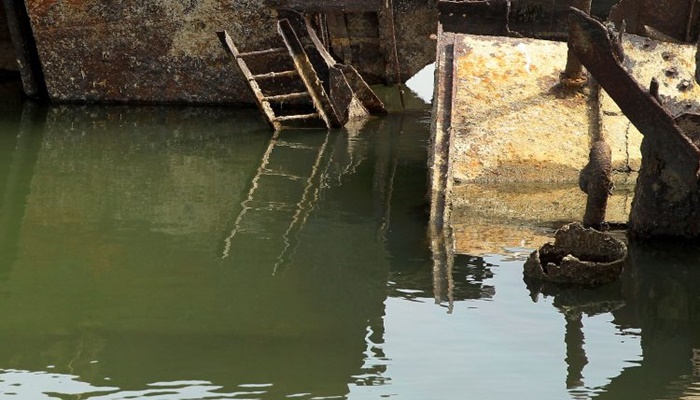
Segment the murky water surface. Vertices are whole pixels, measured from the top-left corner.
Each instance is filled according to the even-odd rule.
[[[681,399],[698,395],[696,354],[700,333],[695,317],[700,317],[697,251],[633,248],[625,278],[620,284],[597,291],[566,291],[531,294],[520,277],[526,249],[511,249],[485,257],[457,255],[451,270],[433,259],[426,232],[426,150],[430,119],[425,112],[394,115],[343,131],[285,131],[275,139],[253,110],[96,107],[56,107],[46,110],[8,102],[0,114],[0,397],[27,399],[375,399],[386,398],[411,399]]]

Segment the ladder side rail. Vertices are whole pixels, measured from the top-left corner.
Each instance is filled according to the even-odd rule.
[[[259,108],[266,116],[269,124],[272,126],[275,131],[279,131],[281,128],[281,123],[276,121],[274,112],[271,106],[263,94],[253,75],[245,62],[242,58],[240,53],[227,31],[223,31],[224,42],[234,57],[252,92]]]
[[[291,222],[283,235],[285,246],[283,250],[279,255],[273,270],[273,275],[276,273],[280,265],[284,263],[289,255],[295,251],[296,247],[296,242],[293,246],[289,238],[293,232],[296,236],[303,228],[318,199],[318,194],[321,184],[321,179],[318,179],[321,163],[325,155],[331,132],[329,131],[319,149],[310,174],[306,179],[305,186],[301,198],[296,204],[296,209]]]
[[[255,192],[258,190],[260,177],[266,174],[267,168],[272,151],[277,143],[280,131],[276,130],[262,158],[261,163],[256,172],[255,177],[251,180],[251,185],[246,198],[241,204],[242,208],[235,221],[234,226],[230,234],[224,241],[224,248],[222,258],[223,260],[229,256],[232,241],[236,234],[240,231],[243,218],[252,207],[250,205],[253,201]]]
[[[328,128],[343,126],[340,119],[329,98],[302,45],[288,20],[284,19],[278,22],[278,30],[284,41],[293,60],[297,70],[311,96],[314,106],[317,110],[326,124]]]

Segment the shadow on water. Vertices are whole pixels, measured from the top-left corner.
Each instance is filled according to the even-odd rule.
[[[0,213],[0,254],[4,255],[0,261],[0,279],[6,278],[17,256],[18,242],[22,219],[25,213],[26,200],[30,190],[30,185],[41,139],[42,129],[46,116],[45,108],[31,102],[27,102],[18,121],[8,118],[2,120],[10,125],[0,136],[0,151],[5,153],[0,159],[2,163],[0,167],[0,191],[2,198]],[[17,112],[11,108],[8,112]]]
[[[600,398],[672,399],[698,396],[700,392],[700,363],[700,270],[700,250],[697,246],[647,243],[641,244],[633,243],[630,247],[628,267],[622,281],[622,292],[627,305],[613,312],[615,323],[622,327],[640,328],[643,359],[639,365],[625,369],[620,375],[612,380]]]
[[[677,399],[697,396],[700,391],[700,273],[697,269],[700,264],[700,249],[693,245],[677,244],[629,243],[629,255],[622,278],[619,282],[595,289],[559,288],[555,286],[528,284],[533,300],[542,294],[554,299],[552,304],[564,315],[567,371],[566,385],[574,398],[593,398],[610,399]],[[584,369],[589,361],[585,351],[584,317],[611,313],[613,323],[621,336],[638,333],[641,337],[642,359],[631,363],[603,387],[585,387]]]
[[[423,290],[431,297],[430,288],[414,277],[431,273],[431,255],[425,235],[424,200],[427,127],[425,114],[394,115],[342,131],[286,131],[271,140],[268,128],[250,111],[202,108],[58,106],[42,109],[25,102],[20,119],[7,114],[2,123],[2,183],[0,269],[0,392],[39,399],[45,393],[64,399],[76,395],[99,398],[117,393],[135,396],[170,395],[174,398],[254,396],[261,398],[347,396],[349,384],[371,385],[383,383],[384,303],[388,295],[401,295],[395,288]],[[366,366],[367,355],[380,362]]]

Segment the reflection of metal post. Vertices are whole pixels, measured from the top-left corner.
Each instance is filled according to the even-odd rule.
[[[22,220],[24,216],[26,204],[26,198],[29,194],[31,181],[41,136],[45,123],[45,109],[30,101],[25,101],[23,109],[17,139],[17,144],[13,153],[5,188],[0,209],[0,254],[4,253],[8,254],[1,257],[0,271],[12,265],[16,256],[17,245]]]
[[[404,130],[404,116],[400,116],[399,130],[391,129],[391,139],[389,142],[389,162],[386,166],[388,170],[381,168],[379,163],[382,157],[378,157],[377,166],[374,171],[378,171],[383,175],[388,172],[388,176],[380,177],[379,181],[375,176],[375,187],[379,189],[379,193],[383,200],[381,216],[382,222],[378,231],[378,239],[383,242],[386,242],[386,237],[389,229],[391,214],[391,206],[394,180],[398,163],[399,155],[399,150]],[[395,131],[397,136],[394,142]]]
[[[453,277],[454,257],[454,252],[452,242],[452,233],[450,228],[445,226],[438,227],[434,224],[430,224],[429,232],[431,240],[431,248],[433,259],[433,283],[434,299],[436,304],[441,303],[443,298],[443,292],[445,292],[448,302],[448,313],[452,313],[454,304],[454,281]]]
[[[454,36],[448,35],[443,35],[442,28],[438,27],[438,38],[445,43],[438,43],[439,52],[435,69],[444,71],[436,82],[433,108],[434,116],[431,128],[431,145],[429,152],[430,217],[429,230],[433,260],[433,290],[436,304],[441,302],[446,278],[447,282],[448,313],[452,311],[453,303],[453,282],[452,274],[454,259],[453,242],[450,224],[450,203],[449,198],[452,188],[450,165],[450,153],[452,142],[451,133],[452,109],[452,96],[454,92],[456,63],[454,61]]]
[[[585,338],[583,331],[582,314],[579,312],[569,315],[565,315],[566,321],[565,341],[566,345],[567,378],[566,383],[567,389],[577,388],[583,386],[583,369],[588,362],[584,347]]]
[[[384,0],[383,10],[379,12],[379,27],[380,43],[386,43],[383,48],[385,55],[386,64],[385,69],[385,78],[387,83],[397,85],[399,92],[402,108],[405,109],[404,90],[402,83],[400,64],[397,47],[397,43],[393,0]],[[392,48],[386,49],[387,44]]]

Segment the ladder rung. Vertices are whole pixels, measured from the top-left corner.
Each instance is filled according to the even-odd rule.
[[[298,72],[295,70],[288,70],[290,71],[272,72],[264,74],[253,75],[250,79],[252,80],[263,79],[275,78],[279,77],[292,76],[298,75]]]
[[[296,208],[292,204],[278,201],[260,201],[258,205],[254,205],[249,208],[249,210],[254,211],[278,211],[283,212],[292,211]]]
[[[264,100],[271,101],[279,101],[295,99],[299,98],[308,97],[310,93],[306,92],[295,92],[297,93],[282,94],[278,95],[266,96],[265,95]]]
[[[305,179],[305,177],[289,174],[281,172],[277,172],[270,170],[267,169],[263,171],[264,175],[270,176],[274,176],[286,178],[292,180],[298,180]]]
[[[282,52],[286,52],[288,48],[284,47],[279,47],[281,48],[275,48],[264,50],[245,52],[237,53],[236,56],[238,58],[248,57],[253,56],[257,56],[271,54]]]
[[[300,120],[318,118],[320,117],[319,113],[313,113],[311,114],[287,115],[288,116],[279,116],[275,118],[275,121],[285,121]]]

